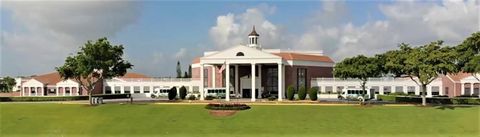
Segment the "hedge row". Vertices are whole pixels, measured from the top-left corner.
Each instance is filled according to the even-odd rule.
[[[30,97],[0,97],[0,102],[27,102],[46,101],[67,101],[84,100],[88,100],[88,96],[32,96]],[[129,98],[132,96],[129,94],[109,94],[107,95],[92,95],[92,97],[103,97],[103,99],[114,99]]]
[[[434,104],[461,104],[476,105],[480,105],[480,98],[476,97],[478,98],[457,97],[453,98],[443,97],[428,97],[430,98],[426,98],[427,103]],[[403,96],[382,95],[381,95],[377,95],[377,97],[379,100],[386,101],[390,101],[398,103],[413,103],[418,104],[422,103],[422,99],[421,97]]]

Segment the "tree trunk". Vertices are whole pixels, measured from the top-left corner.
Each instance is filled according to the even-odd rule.
[[[363,96],[362,105],[364,103],[366,99],[365,98],[365,92],[367,92],[366,89],[365,84],[366,86],[366,81],[363,81],[361,85],[362,89],[362,98]]]
[[[92,105],[93,105],[92,94],[92,92],[90,92],[88,93],[89,99],[89,104]]]
[[[421,87],[421,92],[422,102],[422,106],[426,106],[426,96],[427,92],[426,94],[427,89],[427,85],[426,84],[422,84]]]

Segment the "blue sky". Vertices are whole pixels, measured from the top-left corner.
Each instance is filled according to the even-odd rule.
[[[256,25],[261,36],[261,43],[267,48],[275,48],[303,50],[324,50],[325,54],[337,61],[350,56],[361,54],[372,55],[396,48],[396,44],[405,42],[417,45],[440,39],[452,44],[458,43],[474,31],[478,31],[478,2],[472,1],[449,2],[445,1],[426,1],[418,2],[396,1],[264,1],[233,2],[221,1],[183,1],[179,2],[169,1],[143,1],[139,2],[127,1],[100,2],[96,1],[80,2],[81,1],[59,2],[54,1],[26,2],[7,1],[1,3],[1,32],[2,30],[0,76],[11,76],[40,74],[54,71],[54,67],[62,64],[65,57],[74,52],[86,41],[106,36],[114,43],[125,45],[125,57],[135,65],[133,71],[153,76],[173,76],[175,72],[175,62],[180,60],[185,70],[193,58],[208,50],[220,50],[246,41],[246,37],[252,25]]]

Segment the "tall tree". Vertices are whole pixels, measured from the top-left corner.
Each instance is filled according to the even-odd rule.
[[[192,69],[191,65],[189,65],[188,72],[188,78],[192,78]]]
[[[457,62],[462,71],[469,73],[471,73],[473,77],[480,81],[480,76],[479,78],[480,72],[480,32],[476,32],[466,39],[459,45],[456,47],[456,51],[458,55],[458,62]]]
[[[381,76],[382,72],[381,65],[383,65],[379,63],[379,59],[375,57],[367,57],[363,55],[361,55],[354,57],[345,59],[339,63],[336,64],[334,68],[334,76],[342,79],[353,78],[361,80],[360,86],[362,87],[362,90],[366,92],[366,86],[365,86],[368,80],[368,78]]]
[[[458,68],[455,63],[456,55],[452,47],[442,47],[443,41],[436,41],[423,46],[415,47],[411,47],[407,44],[402,43],[399,50],[390,51],[384,54],[385,60],[385,69],[391,73],[393,73],[399,76],[403,75],[408,77],[417,84],[420,88],[422,99],[422,105],[426,106],[426,96],[427,86],[433,81],[441,74],[445,75],[449,73],[454,73],[458,72]]]
[[[67,57],[65,61],[65,64],[59,67],[56,67],[56,69],[60,74],[63,79],[73,79],[79,82],[80,86],[87,91],[89,97],[89,101],[92,105],[92,92],[95,88],[97,84],[101,83],[104,79],[108,79],[125,75],[127,73],[127,69],[131,69],[133,65],[127,61],[123,59],[123,49],[124,49],[122,45],[111,45],[107,38],[99,38],[96,42],[88,41],[80,50],[76,55]]]
[[[182,78],[182,73],[181,66],[179,61],[177,61],[176,71],[177,75],[176,78]]]
[[[187,72],[185,70],[183,77],[184,78],[188,78],[189,76]]]
[[[8,77],[4,77],[1,81],[0,79],[0,85],[2,85],[2,88],[1,86],[0,90],[2,90],[2,92],[9,92],[13,90],[13,88],[16,84],[16,82],[14,78],[10,77],[6,76]]]

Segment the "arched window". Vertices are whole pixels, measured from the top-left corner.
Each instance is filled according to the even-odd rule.
[[[244,53],[243,52],[239,52],[235,55],[238,56],[244,56]]]

